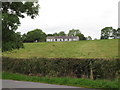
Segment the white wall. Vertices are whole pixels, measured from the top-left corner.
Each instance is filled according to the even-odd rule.
[[[77,35],[77,41],[79,41],[79,37]]]
[[[55,42],[59,42],[60,40],[60,39],[58,39],[56,40],[58,41],[54,41],[57,39],[50,39],[46,39],[47,42]],[[71,39],[67,40],[69,39],[64,39],[64,42],[65,41],[78,41],[80,39],[78,38],[77,39],[73,39],[73,40]],[[62,38],[61,41],[63,41],[63,40]]]
[[[63,41],[63,39],[60,40]]]
[[[52,41],[50,39],[46,39],[47,43],[48,42]]]
[[[55,39],[52,40],[55,42]]]
[[[77,41],[77,39],[73,39],[73,41]]]
[[[65,39],[65,41],[68,41],[68,39]]]
[[[57,41],[60,41],[60,39],[57,39]]]
[[[72,41],[72,39],[69,39],[69,41]]]

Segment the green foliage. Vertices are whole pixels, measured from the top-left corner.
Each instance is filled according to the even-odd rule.
[[[47,34],[47,36],[53,36],[53,34]]]
[[[58,33],[54,32],[56,33],[53,33],[53,36],[59,36]]]
[[[117,31],[117,38],[120,38],[120,28],[118,28]]]
[[[16,33],[13,31],[12,30],[9,31],[9,30],[7,32],[5,36],[3,36],[4,37],[2,42],[2,51],[8,51],[13,49],[19,49],[19,48],[23,48],[23,45],[21,39],[20,33]],[[3,31],[4,33],[5,31]],[[8,36],[6,37],[6,36]],[[6,38],[6,39],[5,38]],[[4,40],[5,39],[5,40]]]
[[[118,30],[114,29],[112,31],[112,35],[111,38],[112,36],[115,40],[117,37],[117,31]]]
[[[118,28],[117,30],[112,28],[113,27],[106,27],[102,29],[101,32],[101,39],[109,39],[110,37],[114,39],[120,38],[120,29]]]
[[[75,35],[79,37],[79,40],[86,40],[86,38],[82,33],[78,33],[80,34]]]
[[[66,35],[64,31],[59,31],[61,32],[57,33],[56,32],[52,34],[48,34],[47,36],[65,36]]]
[[[87,40],[91,40],[93,39],[89,36],[88,35]]]
[[[77,29],[78,30],[73,29],[71,30],[69,30],[68,36],[75,36],[80,33],[82,33]]]
[[[64,31],[62,31],[57,34],[60,36],[65,36],[66,35]]]
[[[30,31],[25,35],[25,34],[22,36],[23,42],[36,42],[34,41],[40,42],[44,42],[46,38],[46,35],[42,30],[38,29],[34,29],[36,30]]]
[[[32,19],[33,18],[37,16],[38,14],[38,9],[39,7],[38,2],[24,2],[26,3],[22,2],[2,2],[2,13],[4,14],[5,13],[9,15],[10,14],[18,16],[16,17],[20,17],[24,18],[25,16],[26,13],[29,17],[30,15]]]
[[[111,31],[112,33],[113,28],[111,27],[106,27],[102,29],[101,32],[101,39],[109,39],[110,35]]]
[[[90,78],[91,74],[91,69],[92,67],[93,78],[96,79],[105,79],[112,80],[116,78],[119,78],[120,70],[120,65],[119,67],[120,61],[120,59],[104,59],[100,58],[90,59],[86,59],[68,58],[32,58],[27,59],[11,58],[3,57],[2,67],[3,71],[11,72],[15,73],[19,73],[29,75],[47,76],[48,77],[69,77],[86,78]],[[90,63],[91,62],[93,63]]]
[[[48,78],[50,77],[43,77],[29,76],[27,76],[25,75],[12,73],[4,72],[2,74],[2,79],[9,79],[22,81],[26,81],[39,82],[53,84],[66,85],[70,86],[74,86],[88,88],[112,88],[117,89],[118,87],[118,82],[117,80],[115,81],[99,80],[94,80],[93,82],[93,80],[78,78],[63,77],[60,78],[56,77]]]
[[[2,42],[3,49],[2,47],[3,51],[11,50],[16,48],[20,48],[23,47],[23,46],[20,39],[19,40],[20,36],[18,36],[15,32],[20,24],[20,22],[19,18],[24,18],[25,16],[25,14],[29,16],[31,16],[31,18],[35,18],[38,14],[38,11],[39,5],[34,2],[24,2],[26,3],[20,2],[2,2],[2,9],[1,7],[2,13],[2,38],[3,44]]]
[[[79,40],[86,40],[86,39],[83,34],[78,30],[80,29],[74,30],[76,29],[71,29],[73,30],[69,30],[68,36],[78,36],[79,38]]]

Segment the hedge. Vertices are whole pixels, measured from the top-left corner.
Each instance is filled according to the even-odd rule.
[[[71,77],[82,78],[99,79],[107,79],[112,80],[116,78],[119,78],[120,72],[120,59],[105,59],[101,58],[91,59],[87,59],[69,58],[35,58],[27,59],[13,58],[3,57],[2,64],[3,65],[2,67],[3,71],[7,71],[8,72],[24,74],[29,75],[43,76],[52,77]]]

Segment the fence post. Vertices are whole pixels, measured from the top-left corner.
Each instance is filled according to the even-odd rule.
[[[93,80],[94,79],[93,76],[93,70],[92,65],[92,63],[93,65],[92,60],[90,60],[90,79]]]

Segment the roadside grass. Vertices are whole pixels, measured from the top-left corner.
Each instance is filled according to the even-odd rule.
[[[32,43],[24,43],[24,48],[18,50],[14,50],[5,52],[3,52],[3,56],[14,58],[32,58],[36,57],[41,58],[117,58],[118,56],[118,39],[112,39],[110,40],[92,40],[88,41],[88,40],[83,41],[79,41],[63,42],[48,42]]]
[[[54,84],[63,85],[74,86],[88,88],[118,88],[118,81],[116,80],[112,81],[102,80],[93,80],[87,79],[77,78],[63,77],[59,78],[61,77],[50,77],[52,78],[48,77],[44,77],[30,76],[19,74],[11,73],[7,72],[3,72],[2,75],[2,79],[9,79],[21,81],[25,81],[38,82],[45,83]]]

